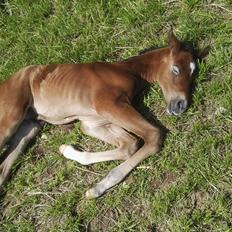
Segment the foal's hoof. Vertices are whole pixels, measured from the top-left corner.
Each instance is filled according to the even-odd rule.
[[[64,155],[66,158],[71,158],[69,156],[71,155],[73,150],[74,150],[72,146],[63,144],[63,146],[62,144],[59,148],[60,153]]]
[[[90,188],[92,189],[87,190],[85,195],[86,197],[86,199],[92,199],[100,197],[102,194],[98,192],[95,188]]]
[[[65,148],[66,150],[67,145],[64,144],[60,146],[59,149],[60,153],[63,154],[64,154]]]

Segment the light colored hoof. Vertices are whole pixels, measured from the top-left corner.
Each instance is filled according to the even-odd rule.
[[[94,199],[99,197],[103,194],[100,194],[97,190],[96,192],[95,188],[90,188],[92,189],[87,190],[85,195],[86,197],[86,199]]]
[[[60,153],[64,155],[66,158],[70,158],[71,153],[72,155],[73,150],[74,150],[72,146],[63,144],[63,146],[62,144],[59,148]]]
[[[59,149],[60,153],[63,154],[65,149],[67,145],[64,145],[64,144],[60,146]]]

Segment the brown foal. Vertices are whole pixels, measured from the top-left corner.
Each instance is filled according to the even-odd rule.
[[[114,160],[125,160],[120,165],[111,170],[107,176],[92,188],[86,192],[86,198],[95,198],[100,196],[107,190],[120,182],[142,161],[149,156],[156,153],[160,150],[160,130],[149,123],[135,110],[131,104],[132,99],[138,94],[142,81],[146,81],[152,83],[157,82],[162,89],[167,105],[167,112],[174,115],[178,115],[185,111],[188,105],[190,87],[195,66],[193,55],[182,48],[179,41],[171,31],[169,35],[169,46],[161,49],[150,51],[122,62],[112,63],[100,62],[85,64],[33,65],[20,70],[0,86],[0,144],[2,148],[10,140],[10,144],[6,157],[0,165],[0,186],[5,181],[14,162],[29,142],[37,133],[41,126],[38,120],[42,120],[54,124],[66,124],[76,120],[81,120],[81,129],[87,134],[114,145],[117,149],[101,152],[95,152],[79,151],[68,145],[61,145],[59,150],[66,158],[74,160],[84,165],[92,164],[98,162]],[[138,137],[144,141],[143,147],[138,146]],[[33,110],[35,117],[30,115]]]

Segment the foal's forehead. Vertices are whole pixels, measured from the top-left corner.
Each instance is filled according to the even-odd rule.
[[[190,62],[194,62],[193,56],[190,52],[182,51],[180,52],[179,52],[174,55],[173,56],[173,61],[184,64],[188,64],[187,63],[189,64]]]
[[[174,55],[173,56],[173,63],[174,63],[181,66],[187,66],[185,65],[189,66],[191,64],[189,63],[194,63],[195,65],[195,62],[193,56],[190,52],[182,51],[184,52],[180,52]]]

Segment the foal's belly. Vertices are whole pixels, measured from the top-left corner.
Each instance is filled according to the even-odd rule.
[[[45,100],[41,101],[35,101],[34,104],[34,108],[36,112],[38,115],[38,119],[54,124],[66,124],[86,116],[91,116],[96,115],[96,111],[90,107],[77,102],[66,102],[61,100],[63,99],[57,99],[54,101]]]
[[[94,85],[88,75],[89,71],[81,72],[82,68],[76,65],[58,65],[55,69],[48,73],[43,76],[40,71],[42,78],[40,76],[32,78],[31,82],[31,86],[33,98],[33,105],[35,110],[39,117],[38,118],[51,123],[58,124],[68,123],[74,120],[79,119],[79,117],[91,115],[95,115],[96,111],[92,108],[91,97],[92,89]]]

